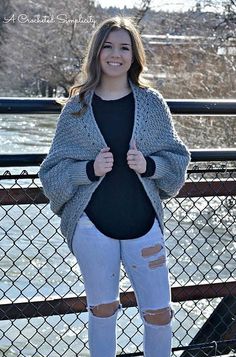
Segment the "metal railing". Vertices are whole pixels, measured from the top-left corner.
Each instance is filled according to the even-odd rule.
[[[79,269],[59,230],[59,219],[50,211],[47,200],[43,193],[37,173],[37,167],[46,155],[30,154],[28,155],[0,155],[0,297],[0,356],[43,356],[58,357],[88,356],[86,298]],[[236,344],[235,329],[236,302],[235,227],[236,209],[236,149],[226,150],[191,150],[192,162],[188,172],[186,184],[175,198],[165,201],[165,234],[169,260],[170,276],[175,317],[173,324],[173,356],[192,357],[234,355]],[[118,356],[142,356],[142,325],[138,313],[135,297],[123,268],[120,283],[120,297],[123,308],[118,320]]]
[[[167,103],[172,113],[176,115],[180,114],[185,115],[236,115],[236,100],[231,99],[227,100],[219,99],[197,99],[193,100],[187,99],[168,99]],[[3,97],[0,97],[0,114],[38,114],[36,113],[45,114],[53,114],[61,112],[61,106],[55,99],[51,98],[30,98],[26,97],[19,98],[11,97],[7,98]]]

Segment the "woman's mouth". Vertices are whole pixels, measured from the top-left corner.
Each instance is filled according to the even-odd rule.
[[[108,62],[107,61],[108,65],[113,66],[121,66],[122,64],[118,62]]]

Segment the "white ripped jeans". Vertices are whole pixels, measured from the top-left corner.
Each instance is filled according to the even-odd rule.
[[[135,293],[141,318],[144,324],[144,339],[143,341],[145,357],[170,357],[171,351],[171,339],[172,335],[171,326],[171,321],[164,323],[152,323],[154,322],[146,317],[152,318],[155,312],[160,314],[162,308],[171,312],[170,289],[165,244],[162,232],[156,219],[151,229],[146,235],[135,239],[119,240],[108,237],[99,231],[84,212],[80,218],[75,231],[73,239],[73,251],[79,265],[84,280],[89,316],[89,324],[88,333],[90,353],[90,357],[115,357],[116,353],[116,324],[118,309],[113,315],[106,317],[98,317],[92,312],[92,308],[99,305],[119,301],[119,289],[120,265],[122,261]]]

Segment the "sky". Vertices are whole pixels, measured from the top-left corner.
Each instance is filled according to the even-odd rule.
[[[152,0],[151,3],[151,8],[155,9],[157,11],[161,9],[161,10],[166,11],[185,11],[193,8],[195,4],[195,0],[190,0],[184,1],[178,0],[174,1],[166,0]],[[99,4],[103,7],[115,6],[117,7],[124,8],[125,5],[130,8],[136,5],[140,4],[140,0],[96,0],[96,3]]]

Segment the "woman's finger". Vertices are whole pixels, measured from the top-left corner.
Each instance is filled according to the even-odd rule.
[[[108,153],[102,153],[101,156],[105,158],[112,158],[113,156],[114,155],[110,152],[106,152]]]
[[[103,152],[108,152],[110,149],[110,147],[105,147],[101,149],[100,152],[105,153]]]
[[[133,149],[129,149],[127,153],[129,155],[137,155],[138,151]]]
[[[137,150],[137,148],[135,139],[132,139],[130,142],[130,149]]]

